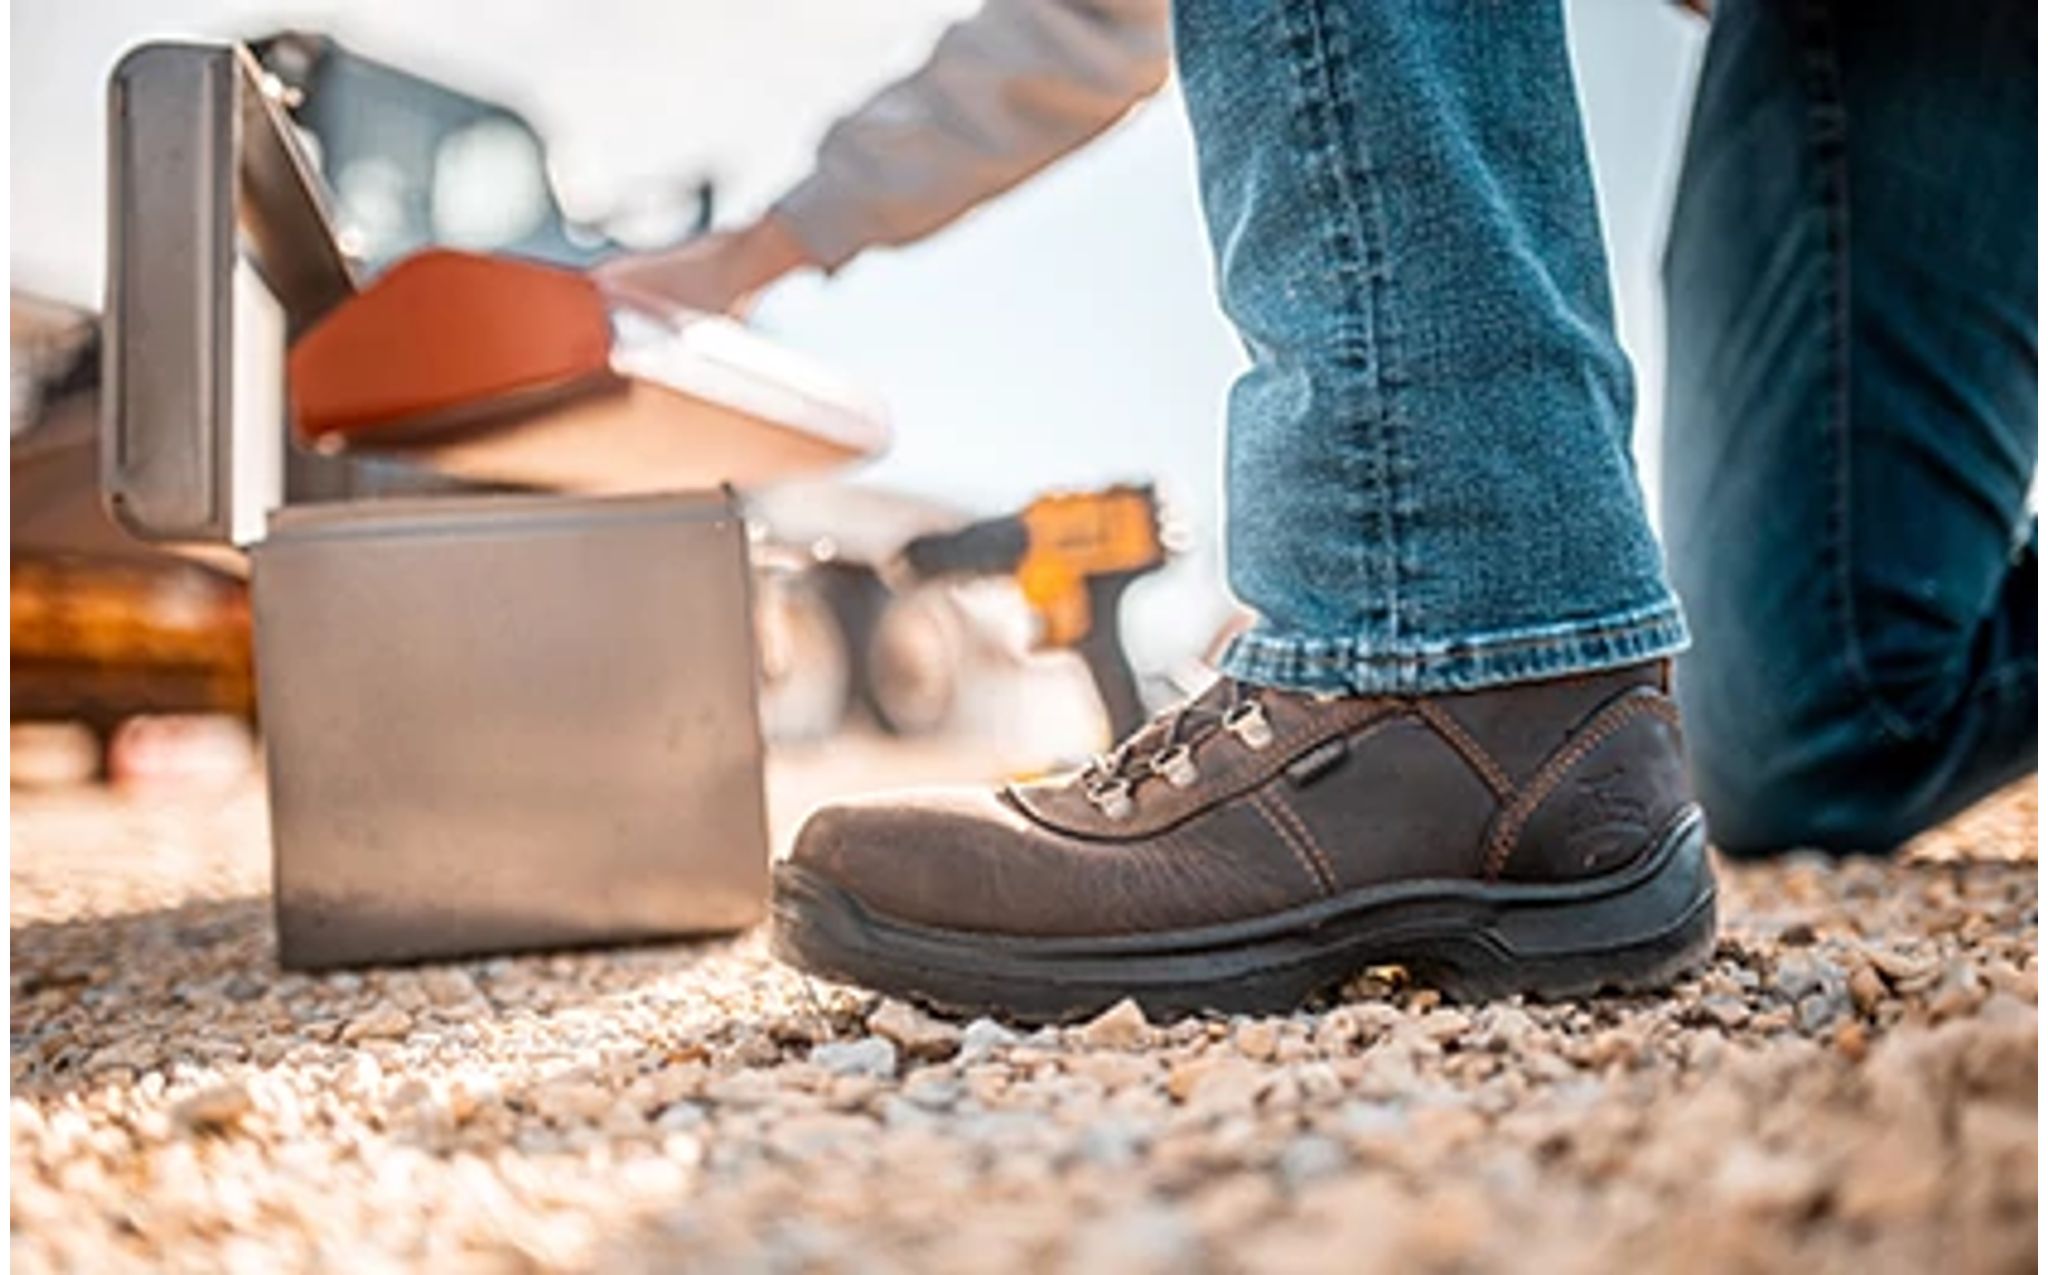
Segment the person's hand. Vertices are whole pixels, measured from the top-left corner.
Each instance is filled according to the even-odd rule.
[[[668,317],[682,311],[741,312],[760,289],[811,262],[801,243],[772,215],[743,229],[706,234],[667,251],[622,256],[599,264],[591,275],[605,293],[620,304]]]

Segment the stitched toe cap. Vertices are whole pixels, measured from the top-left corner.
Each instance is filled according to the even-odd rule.
[[[790,862],[853,895],[863,906],[894,919],[943,928],[990,929],[1014,924],[1023,909],[1012,892],[1016,861],[1029,852],[1029,823],[990,792],[944,789],[878,795],[828,804],[811,815],[797,835]]]

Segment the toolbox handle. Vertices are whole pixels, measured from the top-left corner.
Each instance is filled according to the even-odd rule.
[[[115,521],[146,541],[245,545],[260,537],[269,510],[289,500],[332,498],[348,489],[346,464],[289,447],[284,431],[284,354],[289,340],[355,291],[355,276],[338,246],[316,174],[252,55],[237,43],[151,42],[129,51],[114,68],[109,85],[108,263],[101,460],[101,489]]]

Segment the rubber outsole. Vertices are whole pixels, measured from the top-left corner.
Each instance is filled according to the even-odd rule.
[[[1519,994],[1545,1000],[1660,989],[1705,963],[1716,935],[1715,889],[1701,814],[1689,806],[1631,866],[1591,880],[1556,884],[1423,880],[1366,887],[1268,916],[1216,926],[1099,937],[1029,937],[949,930],[904,922],[872,911],[846,890],[799,865],[782,863],[776,871],[772,946],[779,957],[818,976],[865,986],[950,1014],[988,1014],[1028,1023],[1075,1021],[1131,997],[1156,1021],[1196,1012],[1279,1013],[1374,966],[1403,966],[1414,980],[1464,1002]]]

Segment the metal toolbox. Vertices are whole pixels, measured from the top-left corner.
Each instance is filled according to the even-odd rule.
[[[635,498],[463,497],[352,503],[282,511],[254,551],[253,596],[259,683],[271,792],[280,954],[287,965],[306,966],[620,940],[743,927],[759,919],[767,891],[767,850],[750,631],[744,528],[726,498],[715,495]]]
[[[766,905],[768,857],[745,529],[728,491],[679,492],[676,474],[623,460],[615,495],[507,494],[432,466],[370,455],[333,455],[294,445],[285,418],[286,346],[357,293],[352,266],[337,249],[322,190],[261,70],[238,45],[146,44],[115,68],[110,93],[110,251],[101,489],[119,524],[139,539],[251,570],[260,710],[270,786],[280,958],[289,966],[322,966],[735,930],[758,920]]]

